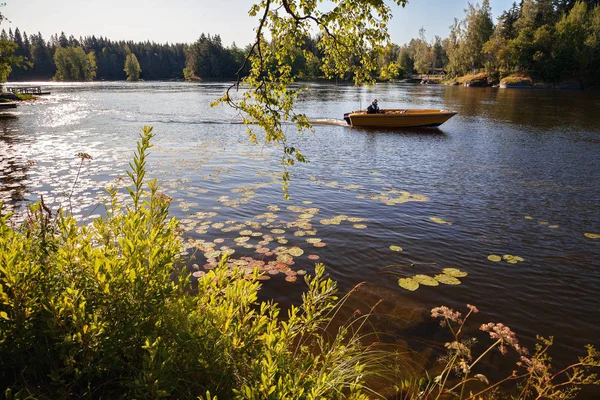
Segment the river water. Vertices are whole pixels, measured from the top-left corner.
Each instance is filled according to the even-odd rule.
[[[592,236],[600,231],[600,93],[576,91],[526,90],[387,84],[366,88],[327,84],[309,84],[297,107],[315,122],[314,131],[298,136],[293,126],[286,127],[290,144],[301,149],[311,163],[291,168],[290,202],[283,199],[279,179],[281,150],[250,144],[237,112],[225,107],[210,108],[209,103],[224,93],[225,83],[109,83],[41,84],[53,93],[37,102],[21,105],[16,113],[4,114],[0,120],[0,198],[17,211],[43,195],[46,203],[65,208],[86,220],[102,213],[99,203],[105,186],[111,182],[122,186],[142,125],[153,125],[156,135],[149,164],[150,173],[173,199],[170,213],[182,220],[186,242],[194,258],[189,261],[191,271],[202,272],[219,250],[235,249],[232,258],[247,257],[263,261],[271,279],[264,282],[263,296],[287,305],[298,302],[304,286],[300,275],[313,272],[317,256],[345,292],[360,282],[366,282],[349,304],[364,311],[383,298],[373,325],[385,341],[424,351],[436,340],[446,339],[426,311],[440,304],[463,310],[468,302],[481,310],[473,319],[474,330],[481,322],[500,321],[510,326],[527,346],[532,348],[536,334],[555,335],[554,357],[559,364],[573,359],[587,342],[600,345],[600,240]],[[344,112],[365,107],[376,97],[381,107],[451,109],[459,113],[438,129],[387,131],[352,129],[341,121]],[[457,268],[467,273],[459,285],[420,286],[414,293],[398,286],[398,277],[440,274],[444,268]],[[286,265],[267,264],[277,258],[275,247],[301,248],[302,255],[278,259]],[[515,264],[487,259],[491,255],[513,255],[524,259]],[[88,152],[94,160],[82,162],[75,153]],[[392,251],[389,246],[400,246],[403,251]],[[436,361],[430,354],[428,367]]]

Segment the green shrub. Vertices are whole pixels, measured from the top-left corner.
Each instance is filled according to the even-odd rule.
[[[299,307],[293,307],[283,321],[275,304],[258,301],[258,273],[246,280],[239,270],[230,271],[222,265],[198,279],[197,294],[190,294],[190,279],[180,259],[181,250],[176,220],[168,218],[169,197],[159,193],[156,181],[145,182],[146,161],[153,129],[145,126],[129,173],[132,183],[127,204],[118,202],[116,188],[107,189],[111,199],[106,208],[106,217],[96,219],[91,226],[80,226],[74,218],[61,212],[55,214],[42,202],[31,207],[25,223],[18,230],[10,226],[10,215],[0,215],[0,384],[7,398],[189,398],[310,399],[365,398],[363,387],[368,352],[361,346],[351,324],[343,325],[332,338],[324,334],[325,328],[340,306],[336,293],[336,284],[325,277],[323,265],[317,266],[314,278],[306,277],[308,288]]]

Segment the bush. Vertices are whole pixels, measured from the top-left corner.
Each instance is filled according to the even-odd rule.
[[[91,226],[79,226],[74,218],[60,211],[56,215],[42,202],[31,207],[26,221],[18,230],[10,226],[9,215],[0,215],[0,382],[6,398],[199,398],[329,398],[365,398],[363,387],[368,354],[351,331],[352,325],[343,325],[331,339],[323,331],[340,306],[336,296],[336,284],[325,277],[323,265],[317,265],[315,278],[305,278],[308,288],[299,307],[292,307],[285,321],[280,320],[278,306],[267,302],[258,302],[258,271],[247,280],[239,270],[230,271],[223,265],[199,278],[197,295],[190,294],[190,278],[180,260],[180,239],[177,234],[177,221],[168,217],[169,197],[159,193],[155,179],[144,184],[146,159],[152,137],[151,128],[145,127],[132,164],[130,198],[126,205],[117,201],[117,189],[108,188],[111,201],[106,208],[106,217],[96,219]]]

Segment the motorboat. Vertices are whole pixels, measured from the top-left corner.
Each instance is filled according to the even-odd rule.
[[[363,110],[356,111],[344,114],[344,120],[350,125],[356,127],[402,128],[415,127],[435,127],[439,126],[458,113],[457,112],[446,110],[420,109],[383,109],[377,113],[369,114]]]

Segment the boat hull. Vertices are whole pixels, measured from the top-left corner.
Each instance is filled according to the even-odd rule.
[[[357,127],[396,128],[423,127],[435,127],[439,126],[458,113],[446,110],[387,109],[377,114],[368,114],[364,111],[357,111],[350,113],[344,115],[344,119],[351,125]]]

